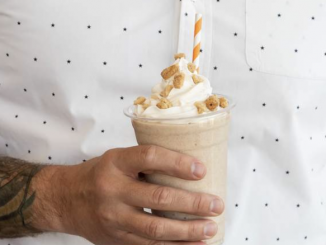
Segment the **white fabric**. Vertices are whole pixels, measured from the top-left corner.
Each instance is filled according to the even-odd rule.
[[[319,0],[300,1],[236,0],[136,0],[99,0],[95,1],[79,0],[1,0],[0,6],[0,154],[46,163],[75,164],[100,154],[109,148],[136,145],[131,123],[122,115],[122,109],[133,102],[138,95],[150,95],[150,88],[160,80],[160,72],[173,61],[173,55],[177,50],[186,52],[191,57],[193,41],[193,24],[196,12],[203,13],[202,52],[200,60],[201,71],[210,79],[215,91],[233,96],[239,103],[234,111],[230,137],[226,238],[225,245],[255,244],[324,245],[326,241],[326,156],[325,152],[326,142],[326,70],[324,65],[325,41],[325,1]],[[60,234],[45,234],[35,238],[9,239],[0,240],[0,245],[58,245],[85,245],[90,243],[81,238]],[[299,39],[304,35],[306,40]]]
[[[326,61],[326,50],[325,46],[326,40],[326,35],[323,29],[326,25],[326,1],[308,1],[304,0],[288,1],[278,0],[274,1],[264,0],[247,0],[247,4],[246,8],[247,14],[246,23],[246,47],[247,61],[251,67],[260,71],[278,75],[283,75],[313,79],[326,79],[325,71]]]

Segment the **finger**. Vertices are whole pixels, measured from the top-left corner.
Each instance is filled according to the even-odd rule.
[[[172,242],[164,241],[164,243],[159,241],[151,240],[144,238],[143,238],[132,233],[125,233],[121,236],[124,241],[123,245],[206,245],[206,243],[200,241],[196,242]]]
[[[137,207],[143,207],[165,211],[173,211],[197,215],[200,216],[216,216],[220,214],[224,211],[224,203],[222,199],[216,196],[202,193],[196,193],[183,190],[136,181],[131,181],[131,183],[124,189],[119,192],[124,202],[129,205]]]
[[[196,180],[200,179],[204,177],[206,173],[206,167],[197,159],[193,157],[183,154],[172,151],[161,147],[149,145],[140,146],[127,148],[115,149],[112,155],[112,162],[121,170],[126,173],[130,173],[137,174],[141,172],[148,174],[157,173],[161,173],[172,176],[177,177],[188,180]]]
[[[210,220],[204,220],[182,221],[163,218],[159,217],[143,212],[134,210],[121,214],[120,224],[121,228],[128,231],[145,238],[154,240],[167,241],[199,241],[208,239],[213,237],[217,232],[217,224]],[[131,216],[134,219],[130,219]]]

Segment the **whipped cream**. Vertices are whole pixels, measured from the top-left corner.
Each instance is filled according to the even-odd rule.
[[[179,70],[185,74],[185,78],[183,86],[180,88],[173,88],[169,94],[167,99],[171,102],[173,106],[167,109],[161,109],[156,106],[159,102],[161,97],[160,94],[168,85],[173,85],[174,76],[173,76],[167,80],[161,79],[163,80],[152,88],[152,96],[146,100],[144,104],[150,105],[146,108],[141,105],[136,105],[135,113],[138,117],[153,118],[176,118],[189,117],[198,115],[198,111],[196,106],[194,104],[199,101],[205,101],[208,97],[212,95],[212,88],[208,79],[204,76],[198,75],[196,71],[193,73],[189,71],[188,68],[188,61],[183,58],[175,60],[174,64],[179,64]],[[195,74],[199,76],[203,79],[203,82],[196,84],[193,82],[192,75]]]

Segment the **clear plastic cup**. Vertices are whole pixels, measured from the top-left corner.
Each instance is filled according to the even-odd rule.
[[[231,110],[235,105],[231,98],[223,95],[217,95],[220,97],[225,97],[229,103],[228,107],[209,113],[196,116],[179,118],[145,118],[137,117],[134,113],[135,106],[130,106],[124,110],[125,115],[131,118],[137,141],[139,145],[155,145],[193,156],[205,164],[207,171],[206,175],[202,180],[196,181],[189,181],[161,174],[156,174],[146,175],[146,181],[150,183],[196,192],[207,193],[219,196],[225,201],[226,199],[228,136]],[[219,217],[205,217],[215,221],[218,225],[218,232],[215,237],[207,241],[210,244],[218,245],[223,243],[225,231],[225,211]],[[152,210],[152,213],[158,216],[168,218],[182,220],[186,220],[203,219],[200,217],[183,213]]]

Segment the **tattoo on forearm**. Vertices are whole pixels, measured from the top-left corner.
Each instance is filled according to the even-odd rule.
[[[42,232],[32,227],[31,223],[34,217],[33,205],[36,195],[36,190],[32,190],[30,185],[33,178],[44,166],[25,162],[25,161],[8,157],[0,157],[0,238],[10,238],[27,236]]]

